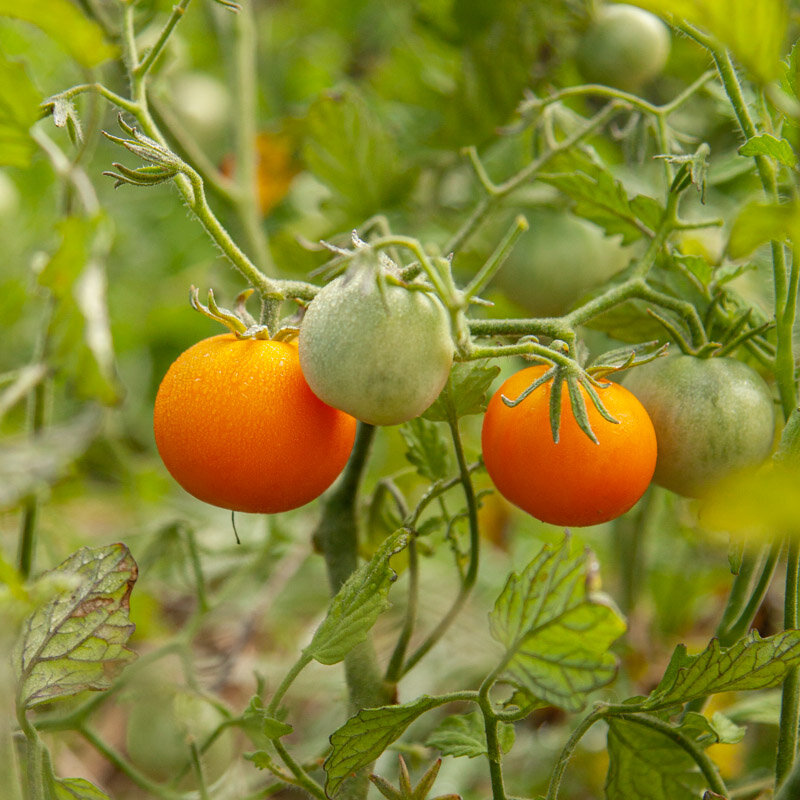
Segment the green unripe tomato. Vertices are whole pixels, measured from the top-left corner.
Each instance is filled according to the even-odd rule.
[[[558,316],[568,311],[581,296],[603,283],[625,266],[629,257],[616,238],[605,237],[599,228],[565,211],[546,208],[525,212],[531,227],[521,237],[497,275],[496,281],[509,297],[534,316]]]
[[[171,779],[190,764],[190,740],[194,740],[199,746],[222,720],[218,711],[201,697],[182,690],[154,689],[152,693],[138,697],[128,716],[126,732],[126,749],[132,763],[152,778],[161,781]],[[231,731],[224,731],[201,757],[205,777],[210,781],[218,779],[235,758]],[[188,771],[186,785],[192,785],[192,770]]]
[[[668,28],[658,17],[640,8],[625,4],[603,6],[581,40],[577,54],[577,64],[587,82],[602,84],[629,91],[635,91],[662,71],[668,59],[670,48],[670,36]]]
[[[769,388],[761,377],[747,364],[731,358],[698,358],[687,355],[677,355],[659,359],[630,371],[622,382],[640,401],[650,415],[656,434],[658,451],[654,482],[681,495],[692,497],[700,495],[705,488],[736,470],[758,464],[769,455],[774,435],[774,404]]]
[[[419,415],[436,399],[447,381],[454,353],[448,314],[438,299],[425,292],[388,284],[380,289],[374,269],[359,267],[324,286],[309,305],[300,327],[299,342],[300,364],[309,386],[324,402],[370,424],[387,425],[402,423]]]

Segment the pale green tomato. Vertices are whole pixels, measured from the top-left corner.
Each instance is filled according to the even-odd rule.
[[[155,780],[169,780],[190,764],[190,740],[196,742],[199,747],[223,719],[218,711],[200,696],[181,690],[168,690],[157,688],[150,694],[140,696],[130,710],[126,731],[126,750],[133,764]],[[218,779],[235,758],[233,742],[230,730],[225,730],[201,757],[205,777],[211,781]],[[190,768],[185,785],[192,785],[192,772]]]
[[[302,371],[312,390],[326,403],[370,424],[387,425],[402,423],[419,415],[433,403],[446,383],[453,360],[454,349],[447,312],[438,299],[425,292],[388,284],[380,289],[374,269],[359,268],[335,279],[321,290],[309,305],[300,327],[299,354]]]
[[[650,415],[656,434],[658,451],[654,482],[681,495],[692,497],[700,495],[707,487],[736,470],[758,464],[769,455],[774,435],[774,405],[770,391],[764,380],[747,364],[732,358],[698,358],[687,355],[678,355],[659,359],[631,370],[623,380],[623,385],[637,397]]]
[[[668,28],[658,17],[640,8],[625,4],[603,6],[581,40],[577,56],[578,67],[587,82],[602,84],[629,91],[635,91],[662,71],[668,59],[670,48],[670,36]]]
[[[506,295],[533,316],[556,316],[564,314],[586,293],[603,283],[626,265],[629,256],[617,239],[605,237],[600,228],[564,211],[544,208],[525,212],[531,228],[521,237],[495,279]]]

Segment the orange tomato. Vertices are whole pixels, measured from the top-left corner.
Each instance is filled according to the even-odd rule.
[[[223,334],[203,340],[186,350],[170,367],[159,388],[154,407],[154,429],[157,448],[166,467],[179,484],[198,499],[223,508],[254,513],[274,513],[298,507],[319,496],[335,479],[346,464],[355,438],[356,419],[321,402],[307,385],[300,368],[297,347],[277,340],[239,339],[232,334]]]
[[[510,501],[541,521],[563,526],[589,526],[614,519],[632,507],[647,488],[654,471],[656,459],[656,441],[653,426],[647,413],[637,399],[623,387],[613,383],[597,391],[606,408],[619,423],[610,423],[596,410],[581,386],[590,422],[599,443],[593,443],[579,427],[571,411],[567,389],[563,387],[559,441],[554,443],[550,429],[549,408],[552,380],[539,387],[515,407],[506,406],[501,396],[514,400],[548,368],[541,364],[524,369],[508,378],[491,399],[484,418],[482,433],[483,458],[488,472],[498,490]]]

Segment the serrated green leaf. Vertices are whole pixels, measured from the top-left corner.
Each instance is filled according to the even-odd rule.
[[[488,393],[492,383],[500,371],[500,366],[490,365],[486,361],[456,362],[452,369],[445,388],[437,399],[422,415],[426,419],[434,422],[447,421],[451,419],[485,412],[488,402]]]
[[[723,45],[731,50],[739,61],[746,67],[762,82],[768,82],[776,78],[780,71],[780,56],[785,51],[786,37],[789,19],[788,4],[783,0],[759,0],[756,13],[751,0],[632,0],[632,4],[636,5],[668,18],[672,15],[677,20],[683,19],[695,26],[709,32]]]
[[[472,758],[483,755],[488,755],[483,718],[481,712],[473,712],[469,714],[455,715],[445,718],[426,740],[426,746],[438,749],[443,756],[464,757]],[[513,725],[501,722],[498,727],[498,737],[502,753],[509,753],[514,744],[515,734]]]
[[[800,207],[796,203],[776,204],[766,204],[754,202],[747,205],[738,215],[732,227],[727,247],[727,253],[734,260],[746,257],[761,245],[771,241],[785,241],[789,239],[800,242]]]
[[[400,426],[400,432],[406,446],[406,457],[410,463],[416,467],[418,473],[423,477],[431,481],[436,481],[447,477],[450,473],[450,454],[448,440],[436,423],[418,417]]]
[[[707,783],[691,756],[668,737],[650,728],[625,720],[611,718],[608,722],[608,749],[610,761],[605,787],[607,800],[697,800]]]
[[[608,235],[621,234],[623,245],[631,243],[656,230],[664,213],[663,207],[653,198],[643,195],[629,196],[623,184],[615,178],[608,169],[597,160],[582,152],[571,151],[550,162],[548,173],[538,176],[541,180],[556,187],[575,201],[574,213],[593,222],[605,230]]]
[[[361,710],[330,736],[332,750],[323,764],[327,777],[325,789],[329,797],[334,797],[346,778],[374,761],[389,745],[400,737],[411,723],[422,714],[447,702],[439,698],[424,695],[409,703]]]
[[[57,779],[54,783],[55,795],[56,800],[110,800],[109,796],[104,792],[86,780],[81,778],[69,778],[65,779]]]
[[[67,0],[37,0],[33,2],[20,2],[16,0],[0,0],[0,16],[10,17],[33,24],[57,42],[82,66],[91,68],[117,55],[117,48],[107,42],[99,25],[80,12],[78,8]]]
[[[763,155],[774,159],[783,165],[793,168],[797,166],[797,157],[793,150],[790,142],[783,138],[778,138],[770,134],[761,134],[750,139],[740,147],[738,152],[743,156],[752,156]]]
[[[29,708],[58,697],[70,696],[86,690],[103,690],[108,688],[117,674],[137,656],[125,646],[134,628],[129,618],[129,598],[139,570],[127,548],[120,543],[106,547],[94,549],[83,547],[46,575],[49,579],[61,578],[65,584],[62,591],[27,619],[13,658],[20,685],[19,696],[22,707]]]
[[[394,205],[411,186],[413,176],[404,163],[395,141],[360,93],[352,88],[342,92],[329,92],[322,95],[312,104],[308,112],[306,138],[303,150],[304,160],[313,174],[332,191],[336,203],[342,205],[355,219],[364,219]]]
[[[333,599],[326,617],[317,629],[310,643],[304,650],[304,654],[320,663],[328,665],[338,663],[358,644],[364,640],[377,618],[389,605],[387,598],[388,592],[396,576],[388,563],[391,557],[407,546],[408,534],[401,530],[386,539],[369,562],[358,568],[348,579]]]
[[[86,413],[68,423],[51,426],[34,438],[26,435],[20,435],[0,441],[0,509],[7,509],[14,506],[24,498],[53,484],[65,474],[71,464],[84,453],[98,431],[100,419],[96,413]]]
[[[593,556],[585,551],[572,556],[569,539],[565,539],[557,550],[546,545],[522,572],[511,574],[490,615],[490,625],[492,637],[506,647],[504,678],[533,697],[574,712],[583,706],[588,693],[609,683],[616,675],[617,659],[609,650],[610,645],[626,630],[625,623],[609,599],[590,589],[596,578]]]
[[[702,653],[692,656],[687,654],[685,645],[681,644],[676,648],[660,683],[643,704],[643,708],[653,710],[722,692],[755,690],[775,687],[783,681],[790,668],[800,664],[800,630],[788,630],[763,639],[755,630],[729,648],[722,648],[717,639],[713,639]]]
[[[22,64],[8,59],[0,51],[0,165],[7,166],[28,167],[36,150],[36,145],[30,134],[30,129],[39,118],[39,105],[41,97]]]

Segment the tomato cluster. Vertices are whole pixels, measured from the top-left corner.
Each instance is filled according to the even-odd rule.
[[[352,448],[357,420],[376,425],[395,425],[422,414],[441,392],[452,367],[454,351],[448,315],[440,301],[424,289],[376,280],[375,272],[357,269],[328,283],[308,306],[297,340],[290,342],[221,335],[197,343],[173,362],[158,391],[154,416],[156,445],[168,470],[189,493],[211,504],[239,511],[271,513],[297,508],[320,495],[342,471]],[[736,469],[764,460],[772,445],[774,423],[771,393],[761,377],[743,362],[727,358],[701,359],[681,354],[633,368],[623,384],[599,382],[594,399],[579,383],[593,438],[575,420],[569,391],[562,390],[558,438],[551,432],[552,378],[529,390],[549,367],[533,365],[509,377],[492,397],[484,417],[481,442],[485,467],[501,495],[538,519],[562,526],[587,526],[615,519],[633,506],[652,481],[682,495],[696,496],[712,483]]]

